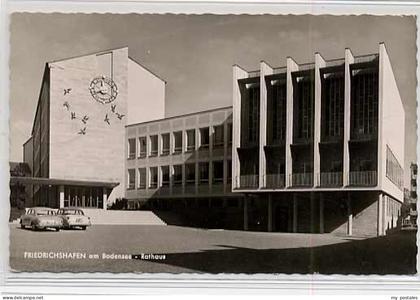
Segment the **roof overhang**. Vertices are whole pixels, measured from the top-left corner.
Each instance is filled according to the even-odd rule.
[[[10,184],[23,184],[44,185],[58,186],[57,185],[75,186],[96,187],[100,187],[113,188],[119,185],[119,182],[99,181],[92,181],[76,180],[56,179],[52,178],[30,177],[26,177],[10,176]]]

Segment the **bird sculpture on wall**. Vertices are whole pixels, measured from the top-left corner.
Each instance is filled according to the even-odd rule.
[[[108,114],[106,114],[104,119],[104,123],[105,121],[109,126],[110,124],[110,123],[109,119]]]
[[[85,114],[81,120],[85,125],[89,119],[90,118],[86,115]]]
[[[86,133],[86,127],[82,128],[84,129],[80,129],[80,132],[79,130],[78,134],[85,135]]]
[[[63,108],[64,106],[68,111],[70,107],[70,104],[67,102],[69,101],[65,101],[63,104]]]
[[[122,120],[122,119],[125,115],[124,114],[120,114],[117,112],[116,114],[118,119],[121,120]]]
[[[117,84],[113,81],[112,74],[108,77],[104,75],[99,75],[93,78],[88,86],[88,90],[95,102],[107,107],[105,112],[103,109],[101,115],[105,114],[103,121],[109,126],[118,124],[117,119],[121,121],[126,116],[122,113],[118,112],[117,105],[114,101],[115,101],[118,95],[118,91]],[[91,121],[90,119],[96,119],[95,113],[89,111],[88,113],[77,110],[77,105],[72,104],[74,93],[72,88],[62,87],[63,95],[68,101],[63,101],[63,111],[66,110],[66,114],[70,114],[70,120],[77,120],[77,122],[82,128],[75,132],[80,135],[84,135],[87,134],[87,126]],[[77,89],[77,96],[83,97],[83,95],[79,94],[79,89]],[[94,120],[92,124],[96,124]],[[80,99],[76,102],[78,103]],[[93,130],[90,134],[94,132]]]

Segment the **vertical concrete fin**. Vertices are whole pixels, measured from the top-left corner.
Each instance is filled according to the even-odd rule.
[[[344,103],[344,145],[343,156],[344,154],[343,161],[343,185],[345,186],[349,185],[350,158],[349,151],[349,146],[351,123],[351,78],[350,65],[354,63],[354,58],[350,49],[346,48],[345,51],[345,80]]]
[[[233,92],[232,94],[233,96],[232,102],[233,106],[233,130],[232,153],[232,189],[239,188],[239,182],[240,168],[239,157],[237,152],[237,148],[240,147],[241,121],[241,95],[238,80],[248,77],[248,72],[244,70],[240,67],[234,64],[233,69],[233,86],[232,84]]]
[[[286,76],[287,92],[286,90],[287,95],[286,112],[287,110],[286,123],[286,163],[285,167],[286,171],[285,177],[286,181],[286,188],[291,186],[290,178],[292,174],[292,162],[291,145],[293,141],[293,87],[292,72],[299,71],[299,66],[291,57],[287,57],[287,71]]]
[[[266,173],[266,159],[264,150],[264,146],[266,146],[267,138],[267,87],[265,79],[265,76],[273,74],[273,69],[266,63],[263,60],[260,64],[260,130],[259,153],[259,188],[265,187]]]
[[[379,87],[378,96],[378,146],[377,169],[378,174],[377,177],[377,183],[378,187],[383,188],[383,176],[385,176],[383,173],[383,167],[382,167],[385,162],[386,154],[386,142],[384,142],[383,130],[384,110],[384,87],[385,65],[385,60],[388,60],[386,48],[384,43],[379,43],[379,56],[378,89]]]
[[[326,66],[325,61],[319,53],[315,53],[315,79],[314,86],[315,84],[314,115],[314,182],[316,187],[320,185],[318,178],[320,178],[320,158],[319,145],[321,138],[321,118],[322,84],[320,69]]]

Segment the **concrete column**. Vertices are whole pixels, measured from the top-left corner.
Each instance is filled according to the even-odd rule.
[[[260,64],[260,121],[259,119],[260,125],[260,130],[259,153],[259,187],[265,187],[266,173],[266,159],[265,155],[264,146],[266,146],[267,134],[267,87],[265,79],[265,76],[273,74],[273,69],[266,63],[263,60]]]
[[[345,186],[349,184],[350,157],[349,152],[349,146],[351,123],[350,113],[351,111],[351,79],[350,64],[354,63],[354,58],[352,54],[350,49],[346,48],[345,51],[345,80],[344,103],[344,143],[343,148],[344,146],[343,156],[344,154],[343,161],[343,185]]]
[[[272,232],[273,230],[273,205],[272,200],[272,196],[271,192],[268,196],[268,232]]]
[[[393,221],[390,217],[389,210],[389,201],[388,197],[384,195],[383,197],[384,207],[384,216],[383,220],[384,224],[383,226],[384,230],[384,235],[388,229],[389,219],[391,219],[391,229],[393,226]],[[391,215],[392,217],[392,212]]]
[[[319,209],[319,229],[320,233],[324,233],[324,196],[321,192],[320,196]]]
[[[59,208],[63,208],[64,206],[64,199],[65,195],[64,194],[64,187],[65,186],[61,185],[59,187]]]
[[[286,107],[287,112],[286,121],[286,158],[285,171],[286,187],[291,186],[290,177],[292,174],[292,157],[290,144],[291,145],[293,141],[293,87],[292,72],[298,71],[299,68],[297,64],[291,57],[287,57],[287,64],[286,83],[287,93],[286,98],[287,96]]]
[[[392,93],[392,88],[385,85],[390,85],[389,79],[386,78],[389,71],[386,70],[388,57],[387,51],[384,43],[382,41],[379,45],[379,64],[378,85],[379,89],[378,94],[378,123],[377,164],[377,186],[382,186],[383,179],[387,177],[385,173],[386,169],[386,144],[390,142],[386,139],[389,139],[390,134],[384,139],[384,122],[389,122],[389,112],[386,117],[384,114],[384,105],[386,101],[387,107],[392,107],[392,103],[386,95]],[[404,162],[404,150],[402,150],[402,162]],[[398,123],[393,125],[398,127],[402,123]],[[386,228],[384,224],[383,232],[384,236]],[[401,129],[399,130],[403,130],[404,126],[404,121]],[[392,74],[392,66],[391,69],[391,77],[393,77]],[[394,137],[394,141],[398,143],[396,139]],[[395,107],[389,109],[397,109]],[[403,198],[403,194],[401,194],[401,198]],[[401,140],[404,141],[404,138]],[[386,211],[385,214],[386,217]]]
[[[104,187],[103,190],[103,209],[106,210],[107,208],[107,201],[108,199],[107,188]]]
[[[181,168],[182,170],[182,182],[181,184],[182,194],[185,194],[186,184],[186,171],[185,164],[182,164]]]
[[[353,226],[352,227],[353,216],[351,204],[351,196],[349,192],[347,195],[347,212],[348,218],[347,231],[347,235],[352,236],[352,232]]]
[[[239,183],[240,167],[239,158],[238,154],[236,150],[240,146],[241,122],[241,95],[238,83],[238,79],[247,78],[249,73],[247,72],[235,64],[233,67],[233,103],[233,120],[232,127],[233,125],[232,154],[232,189],[239,188]]]
[[[319,53],[315,53],[315,79],[314,86],[315,84],[315,89],[314,118],[314,174],[314,179],[313,181],[315,186],[319,186],[321,182],[318,182],[320,171],[320,159],[319,144],[321,140],[321,115],[322,83],[320,69],[321,68],[325,67],[326,64],[325,61]]]
[[[244,196],[243,201],[244,201],[243,210],[243,220],[244,222],[243,227],[246,232],[248,229],[248,196]]]
[[[297,221],[298,215],[298,206],[297,195],[295,192],[293,195],[293,227],[292,229],[295,234],[297,232],[297,228],[298,220]]]
[[[383,214],[384,216],[383,207],[383,195],[384,194],[380,193],[378,199],[378,215],[377,219],[378,233],[377,232],[378,236],[384,235],[383,234]]]
[[[315,233],[316,232],[315,227],[315,194],[314,192],[310,192],[310,231],[311,233]]]

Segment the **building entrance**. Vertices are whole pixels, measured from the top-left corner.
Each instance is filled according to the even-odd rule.
[[[98,208],[103,208],[103,187],[89,187],[71,186],[64,188],[64,207],[77,207]]]

